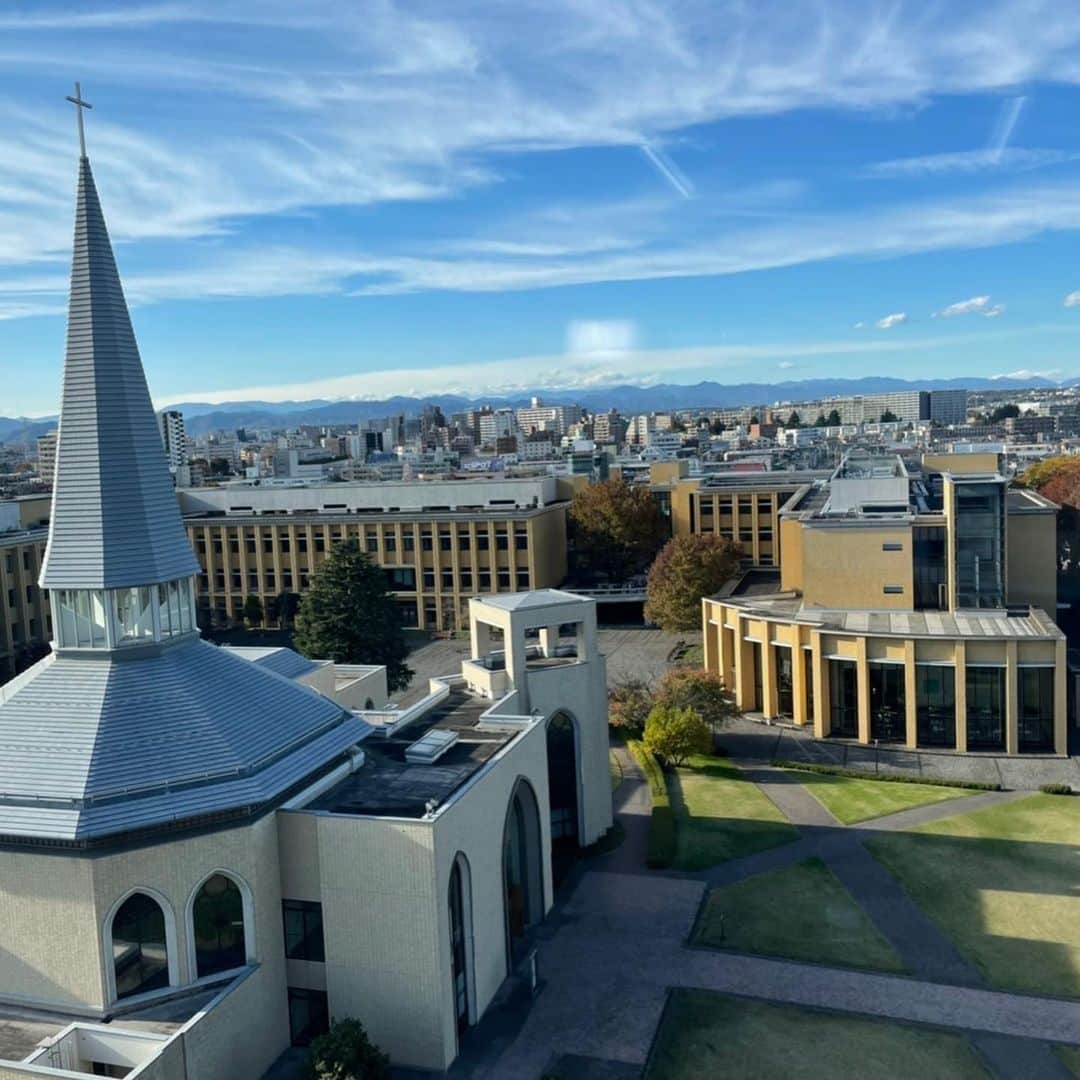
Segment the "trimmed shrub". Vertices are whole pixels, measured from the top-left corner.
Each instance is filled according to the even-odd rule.
[[[361,1023],[354,1019],[344,1019],[333,1023],[329,1031],[313,1040],[310,1050],[306,1073],[307,1080],[389,1080],[389,1057],[372,1043]]]
[[[1043,793],[1053,795],[1072,795],[1073,791],[1070,785],[1061,783],[1048,783],[1040,786],[1039,790]]]
[[[937,786],[980,791],[999,791],[1004,790],[1001,783],[957,780],[917,776],[911,776],[889,773],[873,773],[859,769],[778,759],[771,762],[774,767],[867,780],[886,782],[918,784],[929,786]]]
[[[658,704],[650,711],[645,727],[643,742],[647,749],[665,765],[680,767],[695,753],[707,753],[711,745],[711,731],[699,713],[693,708],[666,707]]]

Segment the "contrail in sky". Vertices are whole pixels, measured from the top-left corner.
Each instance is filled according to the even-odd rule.
[[[1018,96],[1007,100],[1003,104],[987,147],[995,161],[999,160],[1010,141],[1022,111],[1027,101],[1027,96]]]
[[[640,145],[641,150],[658,171],[683,198],[688,199],[692,197],[694,190],[692,183],[666,154],[643,141]]]

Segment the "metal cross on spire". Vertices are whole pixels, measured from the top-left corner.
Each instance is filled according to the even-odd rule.
[[[81,91],[80,82],[75,82],[75,96],[66,96],[66,100],[77,106],[78,128],[81,157],[86,158],[86,151],[83,116],[83,109],[94,107],[88,102],[84,101],[81,97]]]

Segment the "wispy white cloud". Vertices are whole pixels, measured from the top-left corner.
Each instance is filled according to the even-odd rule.
[[[908,317],[906,313],[901,312],[887,315],[877,320],[875,325],[878,329],[887,330],[903,324],[908,321]]]
[[[990,379],[997,380],[1007,379],[1014,380],[1047,379],[1051,381],[1060,381],[1064,373],[1062,369],[1058,368],[1035,370],[1024,368],[1008,372],[991,375]]]
[[[933,95],[999,93],[1032,81],[1080,83],[1080,11],[1050,0],[988,0],[957,21],[946,4],[911,19],[897,5],[853,0],[788,5],[782,27],[761,6],[691,0],[675,6],[652,0],[614,7],[603,0],[520,0],[511,20],[499,4],[448,5],[426,0],[345,6],[327,1],[205,0],[107,5],[25,6],[0,13],[0,68],[14,84],[27,73],[58,80],[56,105],[31,108],[0,99],[0,265],[30,271],[67,261],[74,132],[61,98],[71,72],[79,72],[91,101],[103,90],[87,132],[116,243],[137,250],[137,283],[122,249],[126,275],[143,302],[166,296],[282,295],[293,271],[298,290],[375,294],[440,289],[483,291],[745,271],[831,258],[875,257],[1000,243],[1079,225],[1080,193],[1073,187],[1000,191],[948,202],[816,215],[793,204],[791,181],[781,181],[771,197],[755,205],[743,191],[733,205],[699,179],[696,189],[661,149],[687,128],[731,117],[757,117],[805,108],[859,110],[922,104]],[[453,198],[513,175],[508,156],[585,147],[641,148],[679,194],[677,217],[661,210],[613,223],[579,216],[545,232],[507,228],[501,236],[453,236],[446,225],[418,237],[321,236],[321,208]],[[997,155],[1002,169],[1033,167],[1062,152],[1010,148],[1020,108],[1005,104],[1000,131],[980,154]],[[279,253],[261,285],[252,220],[273,221],[257,245]],[[874,167],[897,175],[932,167],[910,161]],[[304,235],[290,225],[308,211],[317,211]],[[198,53],[180,44],[191,27],[199,32]],[[147,102],[136,116],[115,107],[125,101]]]
[[[567,327],[567,351],[572,354],[599,358],[612,357],[629,351],[634,348],[637,335],[637,325],[631,320],[575,320]]]
[[[317,398],[375,400],[398,394],[421,396],[456,392],[469,396],[518,393],[527,390],[568,390],[617,385],[651,385],[663,380],[680,381],[715,377],[720,372],[752,365],[757,372],[763,365],[774,364],[786,370],[799,361],[819,357],[882,356],[897,352],[910,357],[924,351],[987,342],[992,337],[984,332],[957,336],[918,338],[871,338],[858,341],[816,341],[797,343],[734,344],[675,349],[628,350],[611,357],[609,362],[598,361],[595,354],[567,352],[551,355],[529,356],[469,364],[378,369],[286,384],[265,384],[178,392],[157,398],[157,407],[183,402],[226,403],[230,401],[261,400],[274,402]],[[1016,330],[1008,336],[1019,337],[1026,331]],[[1009,332],[999,331],[992,336],[996,339]]]
[[[1021,114],[1027,101],[1026,96],[1014,96],[1003,101],[992,133],[988,142],[988,149],[1000,160],[1014,133]]]
[[[995,318],[1003,314],[1006,305],[999,303],[992,303],[990,295],[980,295],[965,300],[952,303],[940,311],[935,313],[934,317],[948,318],[965,315],[974,314],[989,318]]]
[[[1080,290],[1076,290],[1066,295],[1063,301],[1065,308],[1080,307]]]

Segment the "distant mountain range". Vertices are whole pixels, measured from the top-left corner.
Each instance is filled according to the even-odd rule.
[[[693,385],[666,383],[645,387],[628,385],[580,390],[538,391],[534,394],[550,404],[579,404],[591,411],[614,408],[626,414],[689,408],[704,409],[801,401],[827,397],[915,390],[966,388],[972,390],[1054,389],[1061,385],[1045,378],[966,378],[914,381],[881,376],[872,376],[855,379],[819,379],[765,383],[723,384],[708,380]],[[532,393],[523,393],[511,398],[486,396],[434,395],[422,398],[398,396],[380,400],[314,400],[281,402],[247,401],[214,404],[203,402],[179,402],[167,406],[183,412],[188,433],[196,435],[211,431],[244,428],[355,424],[366,420],[399,414],[416,415],[426,405],[436,405],[446,414],[484,405],[517,407],[528,404]],[[0,418],[0,443],[30,442],[56,427],[56,418]]]

